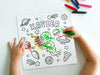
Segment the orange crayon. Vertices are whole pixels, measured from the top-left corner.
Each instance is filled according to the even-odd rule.
[[[72,0],[65,0],[69,2]]]

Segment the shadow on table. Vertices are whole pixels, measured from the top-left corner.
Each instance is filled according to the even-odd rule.
[[[79,65],[81,70],[82,70],[85,65],[86,61],[85,55],[84,54],[80,46],[77,41],[76,39],[75,41],[75,45],[77,58],[78,64]]]
[[[4,68],[3,72],[3,75],[9,75],[10,63],[10,51],[8,45],[7,47],[7,53],[5,61],[5,64],[3,70]]]

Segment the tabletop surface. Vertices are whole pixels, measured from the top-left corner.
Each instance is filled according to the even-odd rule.
[[[66,3],[72,5],[73,5],[70,1],[69,3],[64,0],[0,0],[0,75],[9,75],[9,70],[10,58],[10,54],[8,45],[8,41],[9,41],[13,42],[13,38],[16,37],[18,38],[17,31],[16,16],[26,14],[32,14],[42,12],[52,12],[60,10],[67,11],[71,12],[71,10],[70,10],[63,5]],[[88,13],[84,15],[71,14],[71,18],[73,23],[72,24],[78,28],[81,31],[85,34],[84,36],[86,36],[88,35],[89,38],[86,39],[92,40],[93,46],[97,46],[94,48],[98,48],[96,50],[100,55],[100,51],[98,50],[100,46],[100,27],[99,23],[100,11],[99,6],[100,8],[100,0],[88,0],[86,1],[78,0],[82,3],[92,4],[92,9],[88,8],[81,7],[80,11],[81,10],[87,11]],[[75,41],[76,53],[77,55],[78,63],[73,65],[60,66],[56,67],[46,68],[34,70],[28,70],[24,71],[21,65],[21,75],[79,75],[85,63],[85,59],[84,54],[83,54],[81,49],[76,40]]]

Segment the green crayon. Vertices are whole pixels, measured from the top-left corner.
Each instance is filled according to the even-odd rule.
[[[72,35],[77,35],[75,34],[77,33],[68,31],[64,33],[67,33],[65,34]]]

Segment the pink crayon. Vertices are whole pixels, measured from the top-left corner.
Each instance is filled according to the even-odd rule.
[[[80,2],[79,6],[88,7],[88,8],[92,8],[92,5],[82,4]]]

